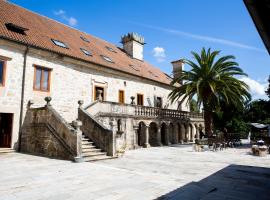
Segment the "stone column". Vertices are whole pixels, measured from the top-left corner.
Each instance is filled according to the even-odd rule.
[[[183,144],[184,143],[185,133],[185,127],[182,123],[180,126],[180,134],[181,138],[180,139],[180,143]]]
[[[82,131],[80,129],[81,125],[82,127],[82,122],[78,120],[74,120],[76,121],[72,121],[72,124],[75,129],[75,130],[74,134],[75,133],[77,137],[76,150],[77,151],[76,154],[77,154],[75,158],[74,156],[74,161],[77,162],[83,162],[82,153]]]
[[[159,125],[157,128],[157,140],[158,146],[162,146],[161,139],[161,128]]]
[[[139,127],[140,126],[133,126],[134,134],[134,147],[135,149],[139,148],[139,144],[137,143],[139,135],[138,133]]]
[[[200,139],[200,131],[199,127],[196,127],[196,139]]]
[[[146,125],[145,128],[145,140],[144,147],[146,148],[150,147],[149,142],[149,125]]]
[[[189,137],[190,131],[189,125],[184,126],[186,127],[185,130],[185,142],[188,142],[189,141]]]

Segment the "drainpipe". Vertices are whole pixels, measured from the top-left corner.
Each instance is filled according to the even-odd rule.
[[[21,130],[23,119],[23,112],[24,100],[25,84],[26,65],[28,50],[29,52],[29,48],[30,47],[26,46],[26,49],[24,53],[23,69],[22,80],[22,85],[21,96],[20,113],[19,125],[19,129],[18,150],[20,153],[21,149],[21,139],[22,135]]]

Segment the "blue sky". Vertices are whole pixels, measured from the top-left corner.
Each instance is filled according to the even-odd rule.
[[[195,0],[138,0],[134,1],[122,0],[94,0],[88,1],[76,0],[29,0],[25,1],[17,0],[11,0],[11,2],[58,21],[113,43],[121,47],[120,40],[121,35],[130,32],[136,32],[145,37],[146,44],[144,50],[144,56],[147,61],[157,66],[166,72],[170,74],[172,70],[170,62],[182,58],[192,59],[190,51],[199,51],[203,47],[221,50],[222,55],[230,54],[234,55],[241,68],[250,76],[244,79],[250,86],[252,95],[254,99],[261,98],[266,98],[264,91],[267,84],[267,79],[270,74],[270,58],[244,5],[242,0],[218,0],[220,1],[208,0],[201,1]]]

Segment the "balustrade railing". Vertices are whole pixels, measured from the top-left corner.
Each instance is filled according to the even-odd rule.
[[[110,113],[123,114],[146,117],[151,117],[158,118],[156,117],[165,118],[203,118],[203,114],[201,113],[190,112],[177,110],[160,108],[154,107],[143,106],[126,104],[120,104],[116,102],[100,101],[90,106],[85,109],[87,110],[94,115],[98,113],[103,114]]]
[[[151,117],[155,117],[174,118],[203,118],[203,114],[202,113],[198,113],[192,112],[182,111],[170,109],[165,109],[153,107],[140,106],[136,105],[135,108],[135,115],[138,116]]]

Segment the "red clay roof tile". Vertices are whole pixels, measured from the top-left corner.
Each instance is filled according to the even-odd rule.
[[[110,43],[86,33],[77,30],[43,16],[37,14],[16,5],[0,0],[0,37],[12,40],[54,52],[93,63],[125,72],[166,84],[170,84],[170,80],[168,78],[161,70],[146,62],[131,58],[120,48]],[[7,29],[5,23],[12,23],[18,26],[26,28],[25,35],[14,32]],[[58,40],[65,43],[68,47],[68,49],[54,45],[51,39]],[[81,52],[81,48],[85,49],[91,52],[92,56],[88,56]],[[101,55],[109,57],[114,62],[112,63],[107,61],[102,58]],[[81,37],[86,38],[89,42],[84,41]],[[115,51],[110,51],[107,47],[111,48]],[[149,73],[150,70],[153,73]],[[135,67],[130,67],[131,65]]]

